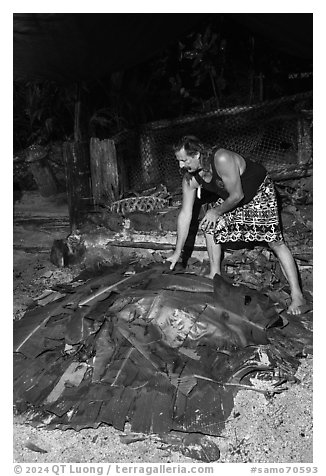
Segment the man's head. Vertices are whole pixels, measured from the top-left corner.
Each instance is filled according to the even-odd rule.
[[[184,136],[174,147],[176,158],[178,160],[180,168],[187,170],[188,172],[193,173],[202,168],[202,155],[205,149],[202,143],[194,136]]]

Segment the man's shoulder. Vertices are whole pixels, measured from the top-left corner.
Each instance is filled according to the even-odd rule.
[[[215,163],[217,160],[218,162],[228,160],[228,159],[233,157],[234,153],[231,151],[227,149],[223,148],[218,148],[214,153],[214,159]]]

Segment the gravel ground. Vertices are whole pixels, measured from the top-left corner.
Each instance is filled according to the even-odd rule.
[[[312,356],[308,355],[301,363],[297,375],[301,382],[293,385],[286,391],[268,400],[261,394],[251,391],[239,391],[235,399],[234,409],[221,436],[211,439],[220,449],[219,463],[313,463],[312,369]],[[173,463],[196,462],[180,452],[157,440],[156,436],[139,435],[139,440],[129,444],[123,443],[123,433],[111,427],[103,425],[96,429],[84,429],[78,432],[73,430],[60,431],[35,428],[25,422],[25,416],[13,415],[13,462],[39,463],[44,462],[77,463],[87,462],[98,463],[108,462],[125,463]],[[19,250],[14,252],[14,319],[20,319],[29,303],[44,290],[58,283],[69,282],[79,273],[80,269],[58,269],[51,264],[46,253],[29,253]],[[27,448],[31,442],[47,452],[37,452]]]

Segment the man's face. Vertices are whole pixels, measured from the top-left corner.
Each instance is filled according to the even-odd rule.
[[[187,155],[187,154],[183,147],[182,149],[181,149],[175,153],[177,159],[179,163],[180,168],[185,168],[187,171],[192,173],[197,171],[200,167],[200,163],[199,160],[200,154],[199,152],[194,156]]]

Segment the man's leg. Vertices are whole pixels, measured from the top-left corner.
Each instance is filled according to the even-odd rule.
[[[215,243],[213,234],[207,233],[205,233],[205,235],[207,250],[210,263],[210,273],[205,276],[211,279],[216,275],[214,274],[221,274],[221,256],[222,252],[221,245]]]
[[[289,284],[291,292],[291,302],[288,308],[288,312],[293,315],[300,314],[300,306],[304,305],[306,302],[304,298],[300,287],[298,273],[295,261],[289,249],[284,242],[273,242],[268,244],[279,260],[283,272]]]

